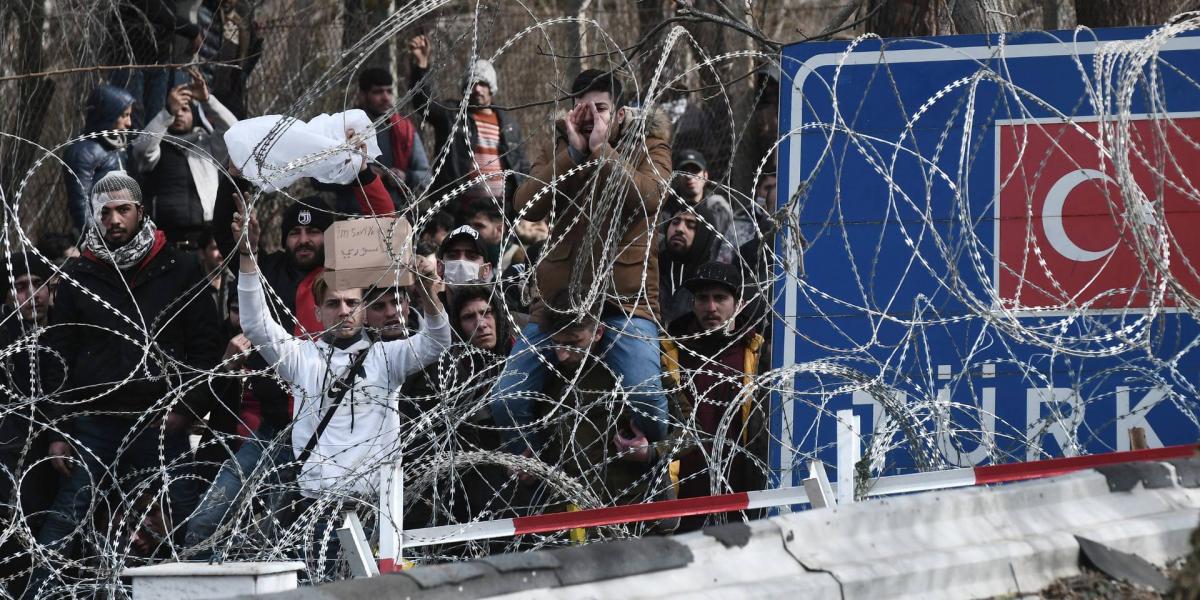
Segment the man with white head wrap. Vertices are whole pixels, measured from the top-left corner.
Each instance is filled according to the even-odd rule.
[[[165,237],[144,213],[139,185],[121,170],[105,176],[92,187],[89,204],[94,217],[86,232],[82,255],[65,263],[45,340],[65,366],[65,381],[44,405],[51,424],[50,463],[62,475],[58,494],[37,536],[37,542],[68,557],[96,498],[103,497],[114,478],[127,478],[130,472],[167,478],[168,501],[162,507],[169,524],[190,514],[196,505],[195,483],[182,457],[190,450],[188,435],[191,421],[209,410],[210,396],[204,383],[221,356],[218,310],[204,293],[206,277],[195,255],[167,246]],[[51,575],[44,562],[33,572],[28,590],[35,594]],[[138,549],[153,556],[158,548],[146,547]]]

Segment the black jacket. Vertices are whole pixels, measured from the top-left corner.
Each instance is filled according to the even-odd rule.
[[[444,165],[438,170],[429,190],[435,195],[449,191],[447,187],[464,183],[466,178],[475,170],[470,147],[478,138],[478,132],[473,120],[468,115],[465,120],[468,135],[451,138],[460,101],[450,99],[443,103],[431,102],[428,88],[427,69],[421,69],[413,65],[410,71],[410,87],[413,91],[413,104],[415,109],[422,113],[435,132],[435,155],[441,152],[448,142],[452,144]],[[496,110],[500,128],[500,142],[499,151],[504,169],[516,170],[520,175],[507,178],[505,194],[506,206],[510,206],[516,190],[523,181],[530,168],[524,152],[524,142],[518,123],[505,110]],[[431,166],[436,164],[436,158],[430,157]]]
[[[131,57],[135,64],[152,64],[169,62],[172,51],[173,37],[177,35],[187,40],[193,39],[201,33],[199,26],[189,22],[185,16],[176,14],[174,3],[167,0],[125,0],[120,3],[115,26],[124,28],[124,40],[120,32],[114,32],[110,60],[114,64],[126,64]],[[133,57],[128,56],[124,42],[126,38]]]
[[[93,184],[111,171],[126,170],[130,162],[130,152],[124,137],[118,134],[112,137],[91,137],[75,142],[65,151],[63,175],[68,198],[68,211],[75,229],[81,231],[87,224],[90,210],[89,198]],[[123,89],[108,85],[96,87],[87,100],[87,115],[85,125],[80,135],[92,134],[111,129],[124,109],[135,102],[135,98]]]
[[[8,451],[20,452],[26,447],[31,428],[47,421],[39,406],[31,400],[35,397],[44,394],[53,394],[62,377],[61,365],[45,345],[45,341],[20,321],[18,315],[11,313],[2,317],[3,323],[0,327],[0,348],[6,356],[0,360],[0,400],[0,430],[0,453]],[[21,343],[27,348],[8,354],[10,345]],[[44,334],[46,330],[42,329],[39,334]]]
[[[222,352],[219,314],[204,289],[208,282],[195,255],[168,247],[160,231],[148,258],[125,274],[88,252],[64,265],[65,276],[57,290],[47,339],[50,347],[61,354],[67,369],[66,387],[55,412],[71,416],[91,409],[136,415],[167,398],[178,401],[173,410],[201,417],[211,402],[206,373],[218,363]],[[181,399],[172,395],[183,392]]]

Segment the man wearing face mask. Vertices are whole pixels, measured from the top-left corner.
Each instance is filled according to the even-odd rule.
[[[492,280],[492,265],[486,259],[486,247],[478,231],[469,225],[462,225],[446,236],[438,251],[438,274],[446,285],[445,295],[448,303],[453,305],[456,289],[464,285],[486,283]]]

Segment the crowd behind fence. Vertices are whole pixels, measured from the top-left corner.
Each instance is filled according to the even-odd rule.
[[[835,382],[802,400],[818,405],[853,388],[885,400],[890,393],[848,361],[771,368],[779,286],[805,277],[799,218],[806,198],[775,190],[781,67],[776,41],[819,30],[843,5],[777,1],[740,16],[719,12],[732,3],[698,2],[696,7],[604,2],[397,2],[375,14],[358,3],[123,0],[103,3],[23,2],[6,8],[5,43],[19,59],[0,67],[0,89],[14,91],[0,130],[6,241],[0,421],[1,578],[10,596],[47,597],[119,590],[121,569],[155,561],[303,560],[311,584],[347,576],[334,530],[347,510],[357,512],[367,530],[424,528],[677,498],[761,490],[781,484],[769,451],[796,441],[772,438],[772,394],[787,394],[796,369],[808,369]],[[695,530],[707,524],[760,517],[760,509],[422,547],[402,557],[415,562],[444,561],[586,541]],[[341,230],[384,240],[384,265],[325,268],[358,255],[338,252]],[[403,479],[403,524],[380,509],[380,468],[397,462]],[[924,431],[919,411],[936,399],[916,399],[894,416],[902,431]],[[886,449],[877,437],[867,456],[876,471]],[[921,456],[932,434],[913,432],[912,453]],[[1020,19],[1039,21],[1031,3]]]

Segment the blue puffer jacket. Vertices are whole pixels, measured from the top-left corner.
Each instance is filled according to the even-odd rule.
[[[65,154],[64,180],[68,196],[68,208],[74,227],[80,232],[89,220],[88,200],[93,183],[111,171],[125,169],[129,161],[129,152],[124,136],[101,136],[82,140],[70,145]],[[123,89],[107,85],[101,85],[94,90],[87,100],[87,113],[85,125],[80,135],[84,135],[111,129],[122,112],[134,102],[133,96]]]

